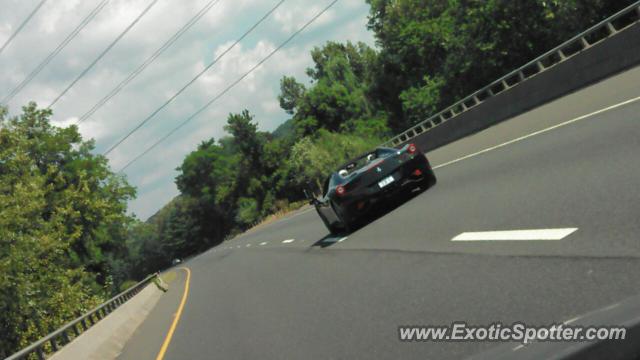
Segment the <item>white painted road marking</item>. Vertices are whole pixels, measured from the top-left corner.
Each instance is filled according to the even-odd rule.
[[[267,245],[268,242],[264,241],[266,242],[262,242],[258,245],[262,246]]]
[[[347,239],[349,237],[344,237],[340,238],[336,237],[331,237],[324,239],[322,242],[326,243],[330,243],[341,242]]]
[[[582,317],[578,316],[576,317],[575,317],[564,322],[562,323],[565,325],[571,324],[572,323],[580,319]]]
[[[450,165],[469,158],[503,147],[510,144],[518,142],[527,138],[547,132],[552,130],[593,116],[640,100],[640,96],[610,106],[578,117],[556,125],[552,126],[546,128],[517,138],[495,146],[455,159],[433,167],[434,170],[445,166]]]
[[[250,244],[246,244],[246,247],[250,247],[252,245]]]
[[[288,240],[283,240],[282,243],[286,243],[284,244],[290,243],[294,241],[294,239],[286,239]]]
[[[499,241],[522,240],[560,240],[579,229],[576,228],[560,228],[558,229],[539,229],[523,230],[501,231],[466,232],[460,234],[453,238],[452,241]]]

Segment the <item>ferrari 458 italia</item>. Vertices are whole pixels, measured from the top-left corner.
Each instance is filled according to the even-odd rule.
[[[371,152],[362,155],[342,165],[325,180],[322,191],[322,197],[310,199],[322,220],[331,233],[349,232],[353,224],[371,209],[374,205],[382,200],[419,188],[422,192],[436,183],[436,178],[426,156],[413,144],[408,144],[400,149],[380,147]]]

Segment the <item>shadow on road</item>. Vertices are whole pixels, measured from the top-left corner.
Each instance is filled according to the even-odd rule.
[[[346,233],[342,234],[328,234],[322,238],[311,245],[312,248],[315,247],[325,248],[333,245],[337,243],[343,238],[347,237],[350,233]]]
[[[311,248],[315,247],[326,248],[338,243],[343,239],[347,237],[370,224],[378,219],[383,217],[424,192],[419,190],[400,195],[397,197],[380,202],[361,218],[357,223],[353,224],[353,228],[351,232],[343,232],[336,234],[328,234],[323,237],[312,244]]]

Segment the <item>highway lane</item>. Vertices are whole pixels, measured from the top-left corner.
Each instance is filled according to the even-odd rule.
[[[314,211],[306,211],[231,240],[186,263],[193,273],[190,297],[167,353],[166,359],[249,358],[461,358],[492,346],[486,343],[400,343],[397,338],[397,326],[412,324],[446,324],[462,320],[477,324],[523,321],[539,325],[562,321],[638,293],[640,262],[637,215],[640,211],[640,159],[640,100],[436,170],[439,182],[433,189],[417,196],[346,237],[331,239]],[[554,107],[554,121],[545,120],[545,126],[557,124],[583,114],[576,112],[575,101],[613,90],[601,83],[541,107],[510,121],[435,151],[436,164],[454,159],[462,149],[473,152],[539,129],[532,125],[541,114]],[[579,228],[559,241],[506,241],[458,242],[450,241],[462,232],[559,228]],[[627,99],[640,95],[636,87],[626,87],[626,97],[617,90],[615,98]],[[153,329],[144,334],[149,338],[162,338],[167,329]],[[153,312],[157,318],[171,316],[160,306]],[[631,79],[639,74],[636,68],[629,73]],[[156,348],[148,356],[155,359]],[[600,109],[615,103],[600,104]]]
[[[167,282],[169,289],[163,296],[150,315],[136,330],[117,359],[155,359],[165,340],[168,331],[174,319],[173,315],[178,309],[184,289],[186,277],[186,272],[175,268],[160,275],[165,279],[170,278],[171,280]],[[166,275],[170,272],[175,272],[175,277]]]
[[[638,274],[640,263],[636,260],[580,258],[570,260],[559,258],[523,258],[462,254],[427,254],[410,252],[355,250],[327,250],[305,252],[293,249],[238,250],[231,254],[213,253],[199,258],[190,264],[194,274],[190,298],[167,353],[167,359],[263,359],[432,358],[437,359],[458,358],[487,349],[492,344],[474,343],[402,343],[398,341],[397,326],[417,324],[446,324],[462,320],[476,324],[522,321],[539,325],[567,320],[637,293],[640,280],[627,274]]]

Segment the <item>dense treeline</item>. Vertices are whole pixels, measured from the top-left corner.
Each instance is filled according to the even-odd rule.
[[[273,213],[300,205],[304,199],[302,189],[318,183],[341,161],[373,147],[393,133],[403,129],[482,86],[632,2],[623,0],[369,0],[370,12],[368,27],[376,37],[376,49],[362,43],[327,43],[311,52],[313,63],[303,81],[287,76],[281,78],[278,100],[290,119],[272,133],[258,131],[257,122],[248,110],[227,116],[225,128],[229,136],[204,141],[181,162],[176,183],[181,194],[144,223],[126,215],[126,202],[134,196],[134,189],[109,170],[106,158],[92,154],[93,141],[83,141],[76,127],[57,128],[49,124],[50,112],[29,104],[19,117],[8,119],[0,108],[0,349],[9,354],[113,293],[129,279],[135,280],[170,264],[171,260],[193,254],[215,245]]]
[[[76,127],[58,128],[49,124],[50,110],[38,110],[34,103],[24,107],[22,116],[8,119],[4,108],[0,110],[0,357],[24,346],[99,303],[112,292],[113,285],[121,282],[129,276],[122,261],[127,253],[126,242],[128,225],[131,220],[126,214],[127,201],[135,195],[135,191],[126,181],[109,170],[106,158],[92,154],[93,141],[83,141]]]
[[[631,0],[377,0],[367,0],[371,7],[368,28],[374,32],[380,50],[376,59],[374,75],[369,92],[376,102],[388,115],[388,124],[394,131],[403,130],[410,125],[424,119],[439,109],[451,104],[557,45],[633,2]]]

